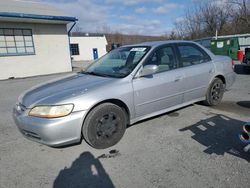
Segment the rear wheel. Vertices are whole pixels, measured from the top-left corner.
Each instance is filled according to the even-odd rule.
[[[217,78],[215,78],[210,85],[207,92],[206,97],[206,101],[205,99],[204,103],[209,106],[213,106],[218,105],[221,101],[223,97],[224,91],[224,84],[221,79]]]
[[[114,104],[110,103],[103,103],[96,107],[92,110],[90,112],[87,116],[83,126],[82,133],[84,138],[87,142],[89,144],[94,148],[99,149],[104,149],[112,146],[119,142],[124,134],[126,129],[127,124],[126,119],[126,114],[124,110],[118,106]]]

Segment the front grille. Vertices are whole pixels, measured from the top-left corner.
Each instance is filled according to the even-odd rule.
[[[36,133],[24,130],[21,130],[21,131],[25,136],[33,138],[39,140],[41,140],[41,137],[38,135]]]

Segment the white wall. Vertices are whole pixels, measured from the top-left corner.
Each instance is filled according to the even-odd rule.
[[[241,50],[245,53],[245,48],[250,48],[250,36],[246,37],[239,37],[239,41],[240,49]]]
[[[72,71],[72,68],[70,59],[69,40],[67,32],[66,24],[44,24],[22,23],[0,22],[0,28],[17,28],[32,29],[35,49],[35,55],[17,56],[12,56],[0,57],[0,79],[7,79],[11,77],[26,77],[31,76],[48,74]]]
[[[87,60],[87,61],[95,59],[93,57],[93,48],[97,48],[98,50],[98,57],[100,57],[106,54],[107,53],[106,49],[107,41],[105,36],[101,37],[84,36],[82,37],[70,37],[70,43],[73,44],[79,44],[79,51],[80,55],[75,56],[77,55],[72,56],[74,61],[82,61]]]

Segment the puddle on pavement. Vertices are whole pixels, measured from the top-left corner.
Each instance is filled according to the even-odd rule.
[[[211,107],[212,109],[225,111],[226,112],[234,113],[236,114],[249,116],[249,111],[250,105],[249,108],[244,107],[238,104],[240,101],[239,102],[229,101],[222,101],[219,105]],[[245,102],[244,104],[246,104]]]
[[[236,105],[238,105],[245,108],[250,108],[250,101],[240,101],[236,103],[238,104]]]
[[[108,154],[103,154],[97,157],[98,159],[103,158],[113,158],[118,156],[121,155],[119,151],[120,150],[113,149],[115,150],[110,150]]]
[[[177,112],[171,112],[173,113],[169,113],[168,116],[173,117],[178,117],[179,115],[179,113]]]

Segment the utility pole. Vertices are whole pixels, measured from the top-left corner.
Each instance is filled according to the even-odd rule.
[[[217,41],[218,35],[218,30],[216,29],[215,38]]]

